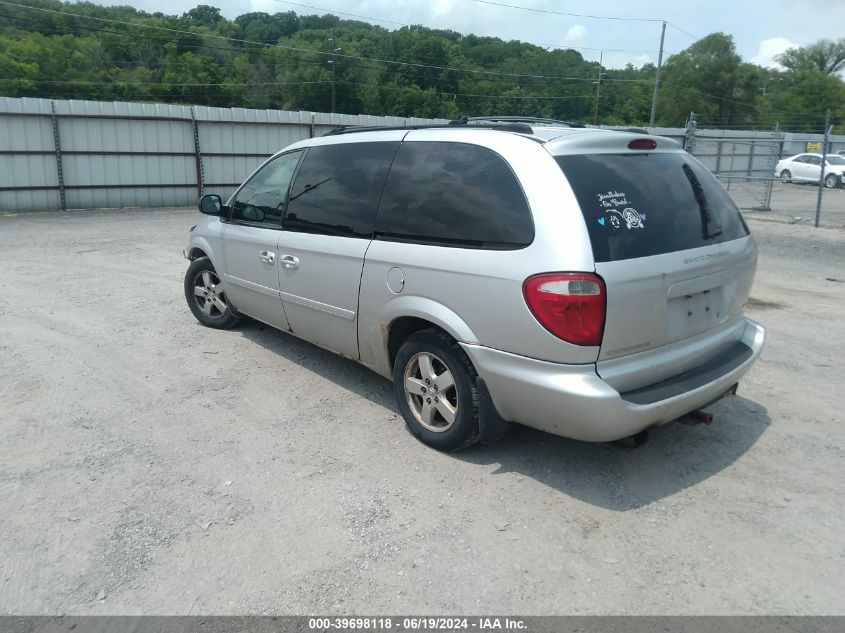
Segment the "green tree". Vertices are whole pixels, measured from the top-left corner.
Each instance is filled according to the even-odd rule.
[[[213,27],[225,19],[220,13],[220,9],[207,5],[199,5],[184,14],[183,18],[189,22],[200,26]]]
[[[838,124],[838,130],[842,130],[845,119],[845,85],[842,81],[819,70],[805,72],[785,73],[780,88],[772,97],[772,113],[769,120],[782,128],[793,131],[822,133],[827,109],[831,109],[833,122]]]
[[[665,65],[659,104],[660,123],[668,125],[682,125],[692,111],[720,125],[735,125],[753,118],[756,107],[757,78],[752,64],[743,64],[738,54],[732,37],[723,33],[713,33],[699,40],[686,49],[670,57]]]
[[[144,12],[128,6],[103,6],[89,2],[65,3],[55,0],[28,0],[27,6],[0,6],[0,95],[163,102],[326,111],[331,105],[331,39],[334,33],[341,52],[336,58],[337,108],[340,112],[445,117],[500,114],[529,115],[587,122],[593,121],[598,65],[570,49],[547,50],[533,44],[415,26],[391,30],[356,20],[342,20],[332,15],[298,15],[292,11],[274,13],[250,12],[229,21],[216,8],[202,4],[179,16]],[[786,71],[776,71],[741,62],[730,36],[715,32],[667,60],[658,112],[661,124],[682,125],[691,110],[698,113],[702,124],[768,128],[777,121],[783,129],[820,130],[826,108],[831,107],[836,122],[845,120],[840,43],[819,43],[785,54]],[[639,68],[603,69],[598,121],[605,124],[642,125],[649,119],[655,67],[649,63]],[[164,27],[173,31],[148,30],[143,25]],[[30,7],[40,7],[53,12],[33,12]],[[91,21],[86,16],[115,21]]]
[[[820,40],[805,47],[791,48],[775,58],[787,70],[800,72],[819,71],[828,75],[837,75],[845,69],[845,37],[835,42],[825,39]]]

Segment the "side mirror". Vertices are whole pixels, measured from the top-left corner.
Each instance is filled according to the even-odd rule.
[[[223,207],[222,200],[220,196],[216,194],[208,194],[201,197],[198,202],[199,211],[205,214],[212,215],[219,215]]]

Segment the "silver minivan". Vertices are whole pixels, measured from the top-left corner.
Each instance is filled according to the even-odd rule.
[[[755,274],[757,251],[749,230],[728,193],[710,173],[674,141],[644,133],[592,129],[538,121],[462,121],[455,125],[389,129],[344,129],[289,145],[260,166],[224,205],[219,196],[205,195],[198,206],[207,216],[191,232],[184,254],[191,261],[183,283],[188,304],[198,320],[209,327],[230,328],[246,315],[360,363],[394,382],[399,407],[409,430],[424,443],[448,451],[498,439],[513,422],[585,441],[610,441],[642,434],[648,428],[679,418],[731,393],[762,351],[764,328],[742,315]]]

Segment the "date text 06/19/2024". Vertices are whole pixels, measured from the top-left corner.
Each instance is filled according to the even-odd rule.
[[[521,631],[528,630],[525,622],[519,619],[504,617],[478,617],[474,618],[462,617],[403,617],[399,618],[385,617],[317,617],[308,619],[308,626],[309,630],[326,631],[334,630],[343,631],[386,631],[390,630],[403,631],[463,631],[467,630],[483,632],[504,630]]]

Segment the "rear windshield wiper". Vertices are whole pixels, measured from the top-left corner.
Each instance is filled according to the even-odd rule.
[[[722,226],[711,210],[710,205],[702,186],[698,178],[688,164],[684,164],[682,168],[692,188],[694,196],[699,207],[701,220],[702,236],[705,240],[714,238],[722,234]]]

